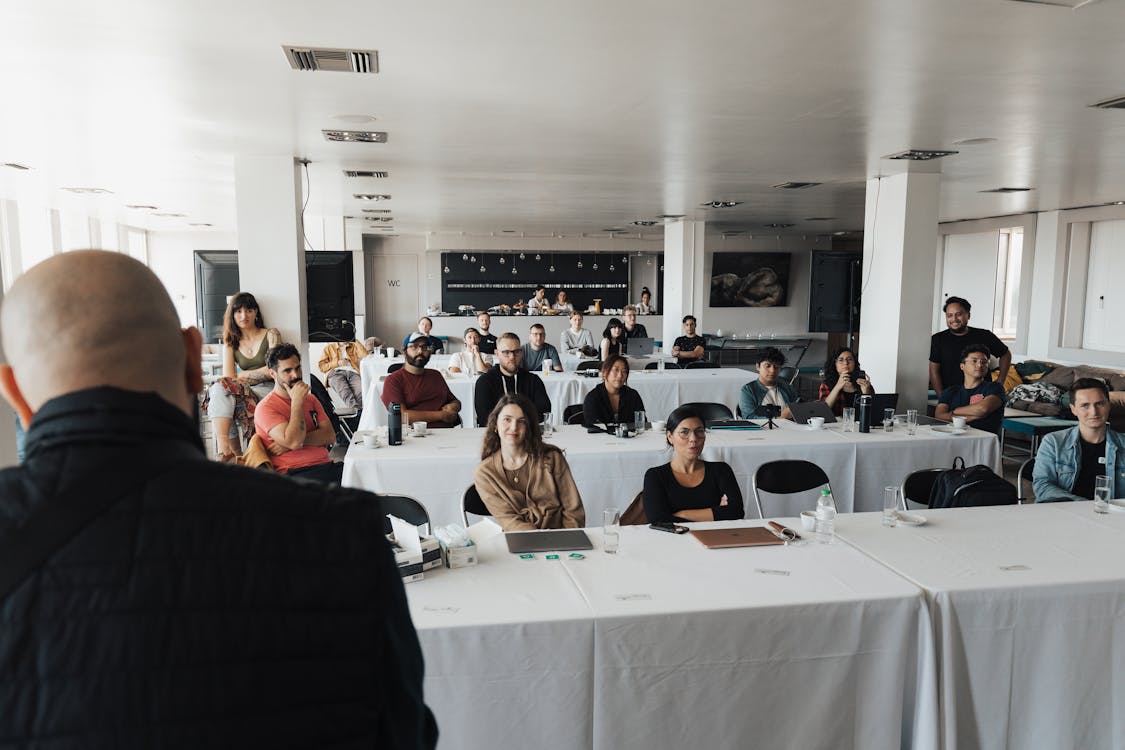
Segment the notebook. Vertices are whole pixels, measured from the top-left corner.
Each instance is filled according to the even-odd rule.
[[[589,538],[582,529],[563,529],[561,530],[546,530],[523,532],[505,532],[505,539],[510,553],[529,553],[555,551],[590,550],[593,546]]]
[[[707,547],[711,549],[758,546],[781,545],[785,543],[769,529],[765,527],[736,527],[702,530],[691,530],[691,534]]]
[[[819,401],[796,402],[789,405],[791,411],[795,422],[802,424],[807,424],[810,417],[820,417],[824,418],[825,423],[832,423],[836,421],[835,417],[827,403]]]

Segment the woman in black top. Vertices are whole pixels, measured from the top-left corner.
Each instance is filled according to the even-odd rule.
[[[635,412],[645,410],[642,398],[638,392],[626,385],[630,370],[628,362],[623,356],[613,354],[603,361],[600,370],[603,381],[587,394],[583,403],[583,422],[588,427],[618,423],[633,424]]]
[[[682,406],[673,411],[667,419],[666,439],[674,451],[670,463],[648,469],[645,476],[643,502],[648,522],[736,520],[745,517],[742,495],[732,469],[724,462],[707,462],[700,458],[704,447],[706,434],[703,419],[692,407]]]
[[[600,345],[600,356],[603,361],[607,360],[610,355],[615,354],[620,355],[624,353],[624,343],[627,339],[623,322],[616,318],[612,318],[603,332],[603,338]]]

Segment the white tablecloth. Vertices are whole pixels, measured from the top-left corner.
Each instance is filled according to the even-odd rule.
[[[882,486],[898,483],[911,470],[951,464],[955,454],[965,457],[967,463],[995,464],[998,454],[996,437],[976,430],[954,438],[922,429],[914,437],[901,433],[842,434],[824,430],[816,432],[781,420],[777,431],[710,431],[703,458],[730,463],[742,489],[747,517],[758,517],[751,487],[752,473],[765,461],[786,458],[803,458],[814,461],[828,472],[839,510],[882,510]],[[406,494],[421,500],[437,525],[459,522],[461,497],[479,463],[483,428],[435,431],[424,439],[407,436],[405,445],[375,449],[352,445],[345,458],[344,484],[376,492]],[[562,426],[549,441],[563,448],[582,497],[589,525],[600,525],[604,507],[624,508],[642,488],[646,469],[668,462],[670,455],[663,433],[648,432],[636,438],[620,439],[604,434],[588,434],[581,426]],[[767,517],[785,514],[766,507]]]
[[[930,600],[938,641],[943,740],[945,748],[1125,748],[1125,648],[1125,517],[1121,515],[1095,516],[1090,502],[1070,503],[920,511],[929,520],[926,526],[883,528],[877,515],[840,516],[836,525],[840,537],[922,587]]]
[[[845,544],[708,551],[693,538],[630,527],[622,529],[620,554],[608,557],[601,549],[601,529],[588,530],[596,548],[582,559],[512,558],[499,538],[482,546],[479,569],[442,571],[406,588],[426,659],[426,695],[442,730],[442,747],[663,748],[789,747],[806,749],[935,748],[938,723],[933,639],[923,597],[915,587]],[[569,592],[560,574],[572,581]]]

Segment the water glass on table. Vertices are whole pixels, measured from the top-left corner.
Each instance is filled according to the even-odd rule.
[[[855,417],[855,409],[852,407],[847,407],[842,409],[842,416],[843,432],[854,432],[856,428]]]
[[[608,554],[616,554],[619,548],[620,520],[620,511],[615,508],[606,508],[603,512],[603,549]]]
[[[907,434],[911,436],[915,435],[918,427],[918,409],[909,409],[906,413],[906,426]]]
[[[636,434],[639,435],[643,433],[647,425],[646,411],[640,410],[634,412],[634,426]]]
[[[884,431],[889,432],[893,431],[894,423],[894,408],[884,408],[883,421]]]
[[[1111,477],[1103,475],[1096,477],[1093,502],[1095,512],[1100,513],[1108,513],[1109,509],[1109,501],[1111,498]]]
[[[898,502],[898,487],[889,486],[884,488],[884,497],[882,525],[889,527],[895,527],[897,524]]]
[[[542,415],[542,434],[545,436],[552,435],[553,430],[552,414],[548,412]]]

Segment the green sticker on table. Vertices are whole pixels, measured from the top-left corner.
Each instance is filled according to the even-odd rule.
[[[578,559],[580,560],[585,558],[585,556],[581,554],[576,552],[573,552],[568,556],[572,559]]]
[[[548,554],[545,559],[552,560],[557,560],[559,559],[559,555],[557,554]]]
[[[524,554],[520,554],[520,558],[523,559],[534,559],[535,555],[530,553],[522,553]]]

